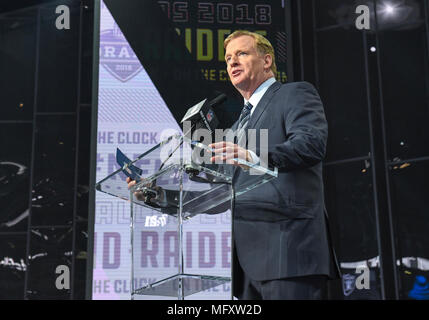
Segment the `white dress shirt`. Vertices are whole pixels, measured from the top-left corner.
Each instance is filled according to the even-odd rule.
[[[244,99],[244,103],[245,105],[248,101],[253,107],[251,110],[251,115],[252,115],[258,104],[267,90],[276,80],[273,76],[264,82],[257,88],[249,99],[249,100]]]

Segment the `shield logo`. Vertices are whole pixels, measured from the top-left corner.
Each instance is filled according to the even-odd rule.
[[[112,75],[117,79],[123,82],[126,82],[138,74],[143,68],[140,63],[140,62],[130,46],[116,23],[115,22],[113,29],[103,30],[100,34],[100,64]]]
[[[342,279],[343,294],[346,296],[349,296],[355,289],[356,276],[351,274],[343,274]]]
[[[206,117],[208,122],[212,122],[211,121],[213,117],[213,111],[211,110],[209,110]]]

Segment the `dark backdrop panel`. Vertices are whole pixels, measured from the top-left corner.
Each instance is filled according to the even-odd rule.
[[[37,110],[39,113],[44,112],[72,112],[76,111],[77,101],[77,95],[76,84],[78,80],[79,62],[79,22],[80,16],[79,12],[80,8],[77,6],[70,6],[70,29],[58,29],[54,27],[58,16],[55,12],[55,9],[58,4],[54,4],[40,9],[41,20],[40,23],[40,30],[41,36],[40,40],[39,65],[38,75],[39,81],[38,85],[39,89],[38,93]]]
[[[35,76],[36,56],[36,10],[31,10],[22,14],[9,14],[0,16],[0,116],[0,120],[31,120],[33,116]]]
[[[373,199],[373,193],[372,176],[368,161],[359,161],[355,162],[326,166],[324,167],[325,177],[325,193],[327,210],[333,227],[334,240],[338,256],[340,262],[354,262],[372,259],[378,255],[374,200]]]
[[[321,97],[324,105],[329,127],[329,133],[326,162],[364,156],[368,156],[370,149],[370,143],[368,112],[368,107],[365,72],[365,54],[363,45],[362,34],[356,30],[347,30],[343,28],[336,28],[317,32],[317,45],[318,83]]]
[[[32,226],[49,225],[60,225],[71,224],[73,219],[73,201],[75,189],[75,180],[76,128],[76,115],[45,115],[43,116],[38,116],[36,125],[37,129],[35,151],[35,162],[33,170],[33,178],[34,200],[32,206]]]
[[[355,20],[355,10],[356,6],[360,4],[364,4],[364,1],[360,2],[353,0],[331,0],[325,1],[314,1],[315,5],[314,13],[316,18],[316,28],[320,28],[329,27],[335,25],[343,25],[349,29],[353,27]]]
[[[392,207],[395,218],[397,244],[398,257],[421,257],[429,260],[429,223],[428,215],[429,199],[427,196],[429,193],[429,182],[427,178],[429,175],[429,161],[423,161],[421,162],[407,163],[399,165],[391,165],[390,170],[392,201]]]
[[[0,209],[0,232],[23,231],[27,231],[27,225],[29,212],[30,190],[30,169],[33,137],[32,139],[33,125],[30,123],[0,123],[0,150],[4,150],[0,154]]]
[[[429,105],[428,101],[429,91],[428,50],[427,33],[423,20],[417,25],[402,26],[399,30],[394,28],[380,33],[380,62],[386,126],[387,148],[389,160],[406,159],[429,156],[429,130],[427,130],[429,121]]]
[[[22,299],[24,293],[26,265],[25,260],[27,244],[27,234],[0,234],[0,261],[5,262],[0,265],[0,299],[4,300],[7,299]]]
[[[402,263],[398,267],[400,278],[401,298],[407,298],[414,285],[420,279],[417,277],[425,277],[426,281],[429,279],[429,237],[428,233],[429,227],[428,211],[429,203],[429,183],[427,179],[429,175],[429,161],[424,161],[420,162],[406,163],[389,166],[390,172],[392,203],[392,209],[394,217],[395,239],[397,258]],[[425,298],[425,290],[417,290],[415,297]],[[424,286],[425,280],[419,285],[420,289]]]
[[[72,242],[73,228],[36,228],[31,230],[31,237],[29,255],[29,264],[27,289],[26,293],[28,299],[70,299],[70,289],[64,289],[58,288],[56,282],[59,275],[55,272],[58,266],[65,266],[71,269],[72,265]]]

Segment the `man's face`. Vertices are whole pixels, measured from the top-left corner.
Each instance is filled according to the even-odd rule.
[[[253,92],[261,83],[267,79],[267,69],[267,65],[269,67],[267,60],[262,54],[259,54],[256,48],[255,41],[251,36],[244,35],[233,39],[229,42],[226,48],[225,58],[227,65],[227,70],[232,84],[240,91],[244,91]]]

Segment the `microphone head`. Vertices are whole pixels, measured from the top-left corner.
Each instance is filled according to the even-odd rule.
[[[181,123],[182,123],[187,120],[191,121],[195,119],[198,115],[203,106],[206,105],[207,99],[204,99],[192,107],[188,109],[188,110],[185,115],[181,121]]]
[[[224,93],[221,93],[221,94],[209,102],[209,107],[215,107],[221,104],[226,101],[227,97]]]
[[[201,101],[189,109],[181,121],[182,124],[185,121],[190,121],[193,130],[197,130],[203,128],[209,130],[210,134],[214,134],[214,130],[218,127],[219,121],[213,109],[217,106],[221,104],[227,99],[226,95],[222,93],[212,100],[207,102],[207,99]]]

